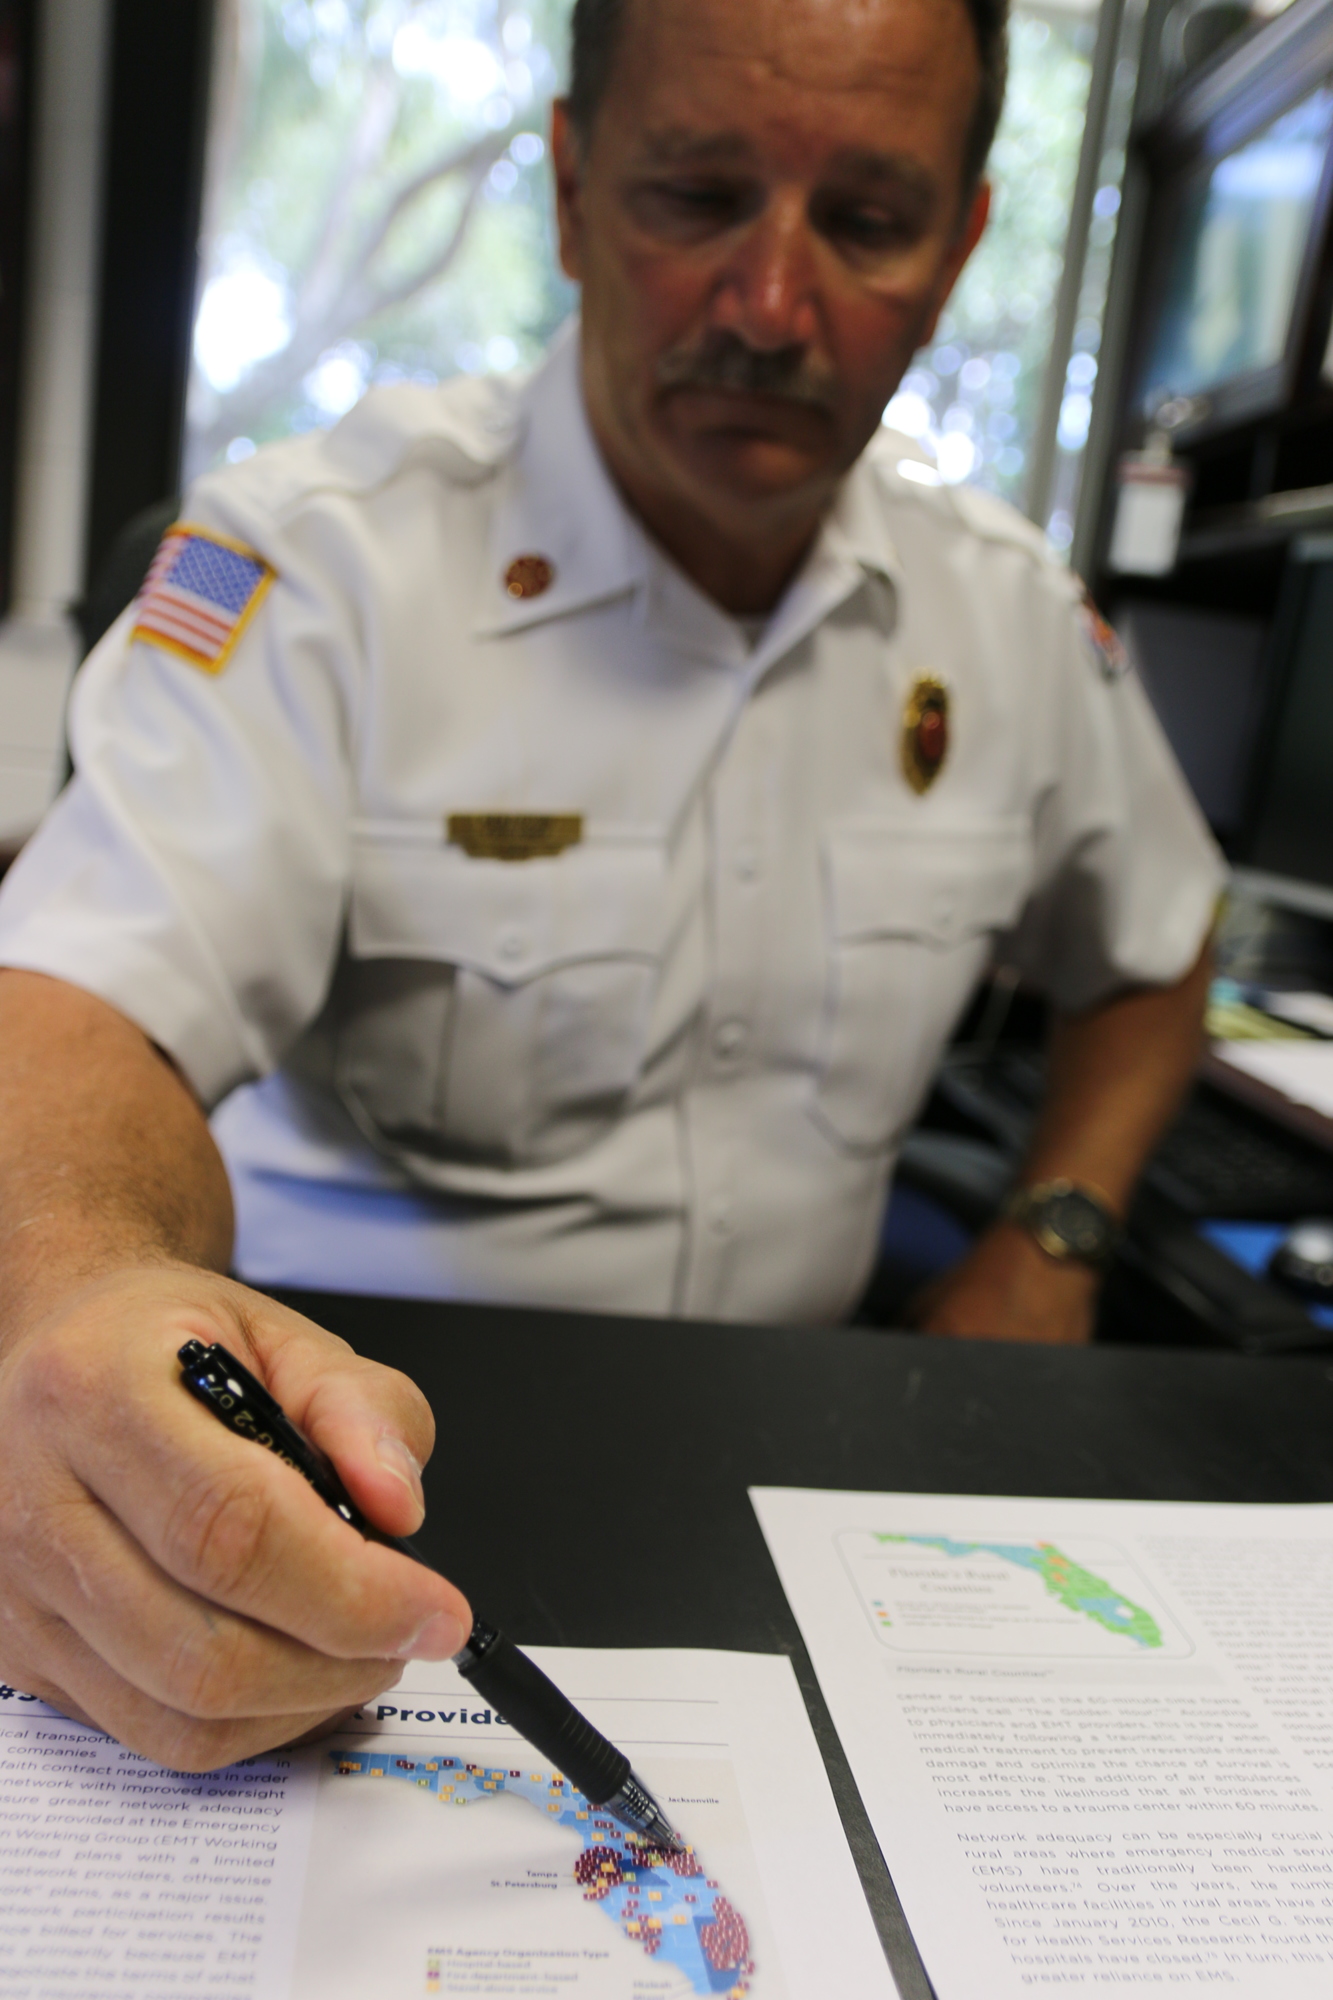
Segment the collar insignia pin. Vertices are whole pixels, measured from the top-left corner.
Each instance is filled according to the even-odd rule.
[[[913,791],[923,795],[936,780],[946,761],[950,745],[950,697],[947,687],[934,676],[921,676],[913,684],[904,707],[901,740],[901,757],[904,774]]]
[[[556,574],[555,565],[546,557],[539,554],[523,554],[511,561],[504,571],[503,580],[506,593],[511,599],[522,601],[533,599],[545,593],[553,584]]]

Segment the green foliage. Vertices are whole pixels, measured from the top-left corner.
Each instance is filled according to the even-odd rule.
[[[994,198],[989,228],[950,301],[931,350],[919,356],[903,387],[933,415],[930,429],[922,432],[923,411],[913,403],[904,410],[909,426],[937,444],[943,435],[968,439],[975,455],[967,477],[1007,497],[1022,501],[1029,445],[1039,410],[1089,89],[1092,27],[1082,21],[1059,25],[1017,12],[1011,23],[1011,83],[989,170]]]
[[[236,53],[228,98],[218,105],[207,277],[260,273],[282,289],[294,331],[288,350],[260,358],[236,383],[197,367],[191,392],[189,470],[210,462],[232,440],[259,442],[332,420],[350,385],[534,362],[574,299],[556,264],[548,161],[540,146],[563,58],[570,0],[533,0],[521,8],[485,0],[225,0]],[[427,57],[445,34],[464,69],[491,61],[496,88],[450,90],[448,63],[429,73],[404,58],[403,35],[416,30]],[[340,395],[333,395],[317,363],[331,354],[341,362]],[[459,253],[442,273],[431,269],[457,234]]]

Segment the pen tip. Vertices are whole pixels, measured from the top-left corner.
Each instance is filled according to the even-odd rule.
[[[687,1845],[671,1824],[647,1787],[631,1772],[615,1797],[607,1802],[607,1809],[624,1825],[649,1845],[673,1854],[688,1853]]]

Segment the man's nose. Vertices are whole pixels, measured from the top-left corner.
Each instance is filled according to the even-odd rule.
[[[755,350],[768,351],[815,344],[819,331],[815,248],[804,201],[796,197],[770,201],[734,242],[713,292],[711,322],[739,336]]]

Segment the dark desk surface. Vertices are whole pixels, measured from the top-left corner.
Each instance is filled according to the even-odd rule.
[[[431,1514],[420,1538],[431,1558],[519,1641],[595,1646],[706,1647],[789,1653],[796,1668],[873,1913],[906,2000],[930,1992],[746,1493],[752,1484],[1084,1497],[1295,1502],[1333,1499],[1333,1362],[1126,1349],[1063,1351],[942,1342],[864,1331],[813,1333],[288,1294],[286,1301],[419,1382],[435,1410],[440,1440],[425,1479]],[[584,1553],[595,1528],[596,1559]]]

